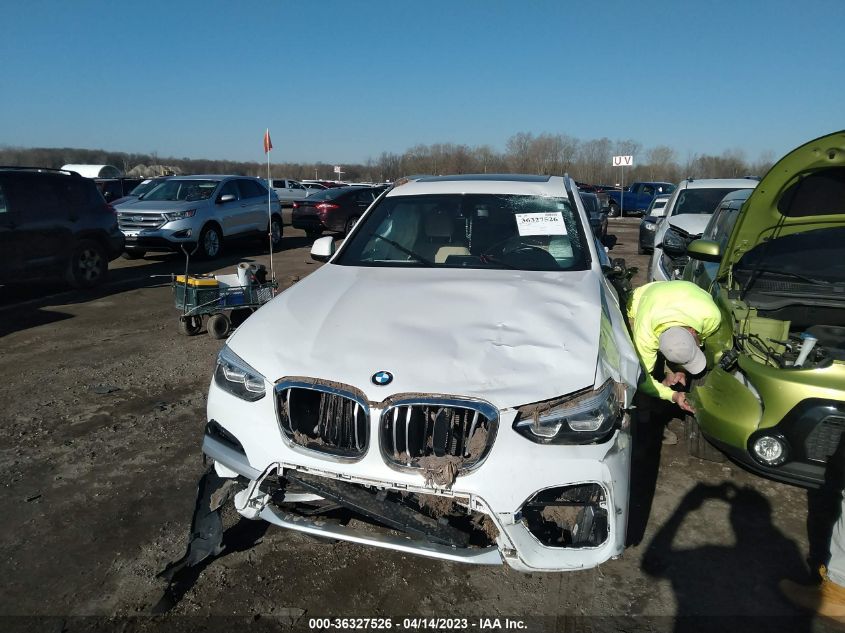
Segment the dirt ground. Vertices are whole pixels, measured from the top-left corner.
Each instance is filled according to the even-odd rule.
[[[139,261],[113,261],[110,283],[94,293],[77,293],[56,284],[21,290],[0,287],[0,506],[2,513],[0,616],[138,616],[151,613],[166,585],[155,575],[184,552],[198,478],[204,469],[200,450],[207,388],[220,342],[204,335],[180,337],[169,282],[169,273],[184,271],[183,257],[163,254]],[[502,567],[478,567],[427,559],[345,543],[322,543],[302,535],[227,515],[226,553],[198,570],[164,619],[175,626],[181,616],[243,616],[250,620],[276,618],[423,616],[482,618],[543,616],[535,623],[545,629],[587,630],[565,625],[570,616],[638,616],[624,630],[683,629],[682,624],[714,620],[722,630],[748,629],[737,616],[764,616],[771,625],[788,621],[790,630],[809,630],[820,625],[803,619],[778,596],[776,582],[783,577],[805,580],[811,541],[807,525],[808,506],[819,501],[802,489],[757,478],[730,463],[716,464],[687,456],[685,444],[662,446],[659,414],[638,430],[629,541],[625,556],[594,569],[562,574],[525,574]],[[285,286],[315,270],[305,235],[288,226],[275,265]],[[642,282],[648,257],[636,255],[638,220],[611,220],[611,253],[642,269],[636,280]],[[192,271],[233,271],[236,262],[247,260],[270,264],[258,243],[231,249],[221,262],[192,266]],[[590,630],[618,627],[619,620],[587,619]],[[665,616],[691,616],[676,621]]]

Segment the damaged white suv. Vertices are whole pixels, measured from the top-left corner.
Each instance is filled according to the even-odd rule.
[[[241,514],[294,530],[448,560],[512,566],[524,571],[561,571],[591,567],[621,553],[625,545],[631,456],[629,408],[639,374],[639,364],[624,324],[606,253],[595,241],[574,181],[567,177],[486,175],[423,178],[390,190],[374,202],[336,253],[332,236],[315,241],[311,256],[328,263],[256,312],[230,338],[220,354],[210,389],[203,452],[214,460],[217,476],[234,479],[236,507]]]

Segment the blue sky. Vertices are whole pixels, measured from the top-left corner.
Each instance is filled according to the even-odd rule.
[[[465,0],[413,2],[176,0],[166,2],[4,1],[0,46],[0,145],[99,148],[164,156],[263,161],[263,130],[269,126],[274,144],[273,161],[362,162],[385,151],[400,152],[418,143],[488,144],[500,151],[514,132],[563,133],[580,138],[634,139],[648,147],[670,145],[682,161],[691,153],[717,153],[738,148],[752,161],[768,150],[776,158],[807,140],[845,127],[845,56],[841,45],[845,24],[845,0],[763,1],[495,1]]]

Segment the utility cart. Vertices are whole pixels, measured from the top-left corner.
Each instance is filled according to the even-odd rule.
[[[182,312],[179,318],[179,330],[182,335],[192,336],[198,334],[202,329],[204,316],[208,317],[206,327],[209,335],[217,339],[223,339],[228,335],[233,325],[237,327],[255,310],[272,299],[276,295],[277,285],[275,280],[266,282],[266,269],[252,267],[249,274],[239,278],[239,275],[188,275],[191,254],[183,247],[186,260],[184,275],[171,275],[171,280],[176,308]],[[247,277],[256,283],[247,282]]]

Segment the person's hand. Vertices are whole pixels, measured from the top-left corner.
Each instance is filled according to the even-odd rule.
[[[666,376],[662,382],[662,384],[670,387],[679,384],[686,387],[686,373],[682,371],[676,372],[669,371]]]
[[[689,413],[695,414],[695,410],[693,406],[688,402],[687,398],[687,394],[682,392],[675,392],[672,398],[673,402],[679,406],[683,410]]]

